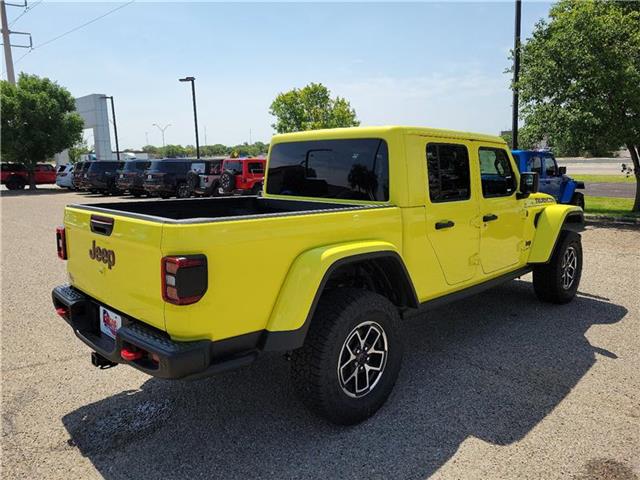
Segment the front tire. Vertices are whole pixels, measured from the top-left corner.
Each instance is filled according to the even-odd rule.
[[[562,232],[550,261],[546,264],[536,265],[533,270],[533,283],[536,296],[542,301],[559,304],[569,303],[576,295],[580,282],[583,260],[580,234],[569,231]]]
[[[365,290],[351,289],[337,289],[323,295],[314,314],[304,346],[292,353],[292,378],[295,389],[303,401],[311,410],[336,424],[349,425],[359,423],[373,415],[385,402],[393,389],[402,363],[403,347],[399,332],[399,315],[396,307],[383,296]]]
[[[579,192],[575,192],[570,203],[581,208],[584,210],[585,206],[585,202],[583,194]]]

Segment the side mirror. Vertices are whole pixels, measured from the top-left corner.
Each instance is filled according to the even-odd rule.
[[[566,175],[567,171],[567,167],[565,166],[559,166],[558,169],[558,174],[561,175]]]
[[[525,172],[521,173],[519,190],[518,194],[518,198],[527,198],[530,194],[538,192],[539,178],[538,174],[534,172]]]

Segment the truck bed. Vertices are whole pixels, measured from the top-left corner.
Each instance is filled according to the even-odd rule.
[[[237,197],[231,197],[196,199],[136,201],[125,202],[92,204],[76,204],[68,206],[74,208],[159,222],[184,224],[195,223],[204,223],[235,219],[244,219],[268,216],[285,216],[306,213],[323,213],[329,211],[340,211],[358,209],[375,208],[377,205],[355,205],[307,201],[274,199],[251,196]]]

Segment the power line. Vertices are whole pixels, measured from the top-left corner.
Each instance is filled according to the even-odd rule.
[[[21,17],[25,15],[29,12],[34,9],[44,1],[40,0],[36,2],[31,6],[27,6],[24,11],[13,20],[9,25],[10,26],[14,25]]]
[[[131,0],[127,2],[102,14],[101,15],[90,20],[61,34],[35,46],[16,61],[16,64],[30,53],[64,37],[81,29],[104,18],[109,15],[135,2],[137,0]]]

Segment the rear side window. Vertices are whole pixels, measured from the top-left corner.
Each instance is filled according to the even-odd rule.
[[[540,174],[542,171],[542,161],[541,157],[536,155],[537,156],[532,156],[529,160],[529,171],[534,172]]]
[[[205,173],[205,163],[203,162],[196,162],[198,163],[194,163],[191,165],[191,169],[192,171],[200,174]]]
[[[260,162],[249,162],[248,165],[248,172],[254,174],[260,174],[264,173],[264,164]]]
[[[553,157],[547,156],[545,157],[544,158],[544,170],[547,176],[555,176],[556,174],[556,163]]]
[[[480,169],[483,195],[486,198],[512,195],[516,189],[516,179],[511,166],[507,152],[502,149],[482,147],[479,150]]]
[[[380,138],[361,139],[325,140],[284,143],[274,145],[271,151],[268,174],[267,193],[272,194],[356,200],[387,201],[389,197],[388,149],[385,141]]]
[[[430,199],[432,203],[437,203],[466,200],[470,198],[470,181],[469,158],[467,149],[464,145],[454,144],[443,144],[429,143],[426,148],[427,166]]]

